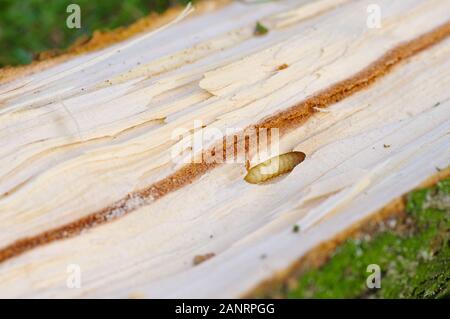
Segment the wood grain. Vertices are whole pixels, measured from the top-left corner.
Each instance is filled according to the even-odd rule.
[[[137,293],[147,297],[237,297],[288,266],[311,249],[366,217],[436,173],[436,168],[450,166],[450,41],[450,3],[444,0],[366,1],[281,1],[248,6],[239,2],[178,22],[141,39],[133,38],[96,52],[85,54],[41,71],[0,85],[0,239],[0,297],[125,297]],[[245,163],[184,166],[173,161],[173,148],[182,142],[172,136],[179,127],[192,130],[195,120],[224,132],[229,128],[271,127],[281,129],[279,153],[297,151],[306,153],[306,160],[285,177],[263,186],[245,183]],[[367,5],[376,2],[382,9],[382,28],[367,28]],[[67,288],[67,265],[80,265],[82,273],[82,288]],[[193,257],[212,253],[216,256],[193,268]],[[257,20],[270,30],[263,36],[253,35]],[[221,137],[208,140],[207,148],[222,142]],[[298,235],[291,232],[294,223],[302,229]],[[247,159],[254,164],[264,160],[256,157]]]

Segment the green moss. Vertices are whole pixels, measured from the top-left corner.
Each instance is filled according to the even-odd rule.
[[[284,289],[283,296],[291,298],[358,298],[363,297],[386,298],[441,298],[450,296],[450,179],[439,182],[435,187],[414,191],[408,195],[407,210],[407,216],[403,222],[409,223],[409,227],[403,227],[401,233],[395,226],[379,232],[371,238],[366,240],[348,240],[337,249],[329,261],[319,269],[312,269],[301,275],[295,288]],[[371,273],[366,271],[369,264],[378,264],[382,272],[380,289],[369,289],[366,285],[366,279]]]
[[[257,36],[265,35],[266,34],[269,32],[269,29],[259,22],[258,21],[255,27],[254,34]]]

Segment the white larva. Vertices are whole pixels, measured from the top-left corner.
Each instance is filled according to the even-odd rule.
[[[251,168],[248,172],[244,179],[246,182],[253,184],[257,184],[265,182],[273,178],[291,171],[300,163],[305,159],[305,154],[302,152],[293,151],[288,153],[282,154],[271,158]]]

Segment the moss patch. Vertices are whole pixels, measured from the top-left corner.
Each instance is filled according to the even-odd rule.
[[[267,34],[269,32],[268,28],[264,26],[264,25],[259,22],[258,21],[255,27],[254,34],[257,36],[259,36]]]
[[[431,188],[414,191],[407,196],[407,212],[393,219],[388,220],[380,226],[375,235],[348,240],[338,248],[328,262],[322,267],[306,271],[297,280],[282,288],[282,292],[277,292],[277,296],[292,298],[441,298],[450,296],[450,179],[446,179]],[[381,289],[369,289],[366,285],[367,278],[371,273],[366,271],[369,264],[376,264],[380,266],[381,272]]]

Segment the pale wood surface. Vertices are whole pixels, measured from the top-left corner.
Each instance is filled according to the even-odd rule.
[[[232,4],[214,12],[179,22],[140,40],[132,39],[108,49],[78,57],[54,67],[0,86],[0,216],[0,240],[3,246],[75,220],[114,203],[129,193],[143,188],[169,175],[179,168],[171,159],[172,133],[178,127],[191,128],[194,119],[223,130],[229,127],[244,128],[293,105],[363,69],[392,48],[440,26],[450,19],[450,2],[445,0],[363,1],[324,0],[311,3],[307,1],[281,1],[256,5]],[[251,185],[244,182],[245,168],[244,164],[227,164],[214,169],[193,183],[158,200],[137,203],[135,211],[113,222],[88,230],[79,236],[40,247],[0,264],[0,297],[127,297],[134,293],[149,297],[237,297],[289,265],[319,243],[332,237],[416,186],[440,168],[450,165],[450,40],[445,40],[402,64],[374,85],[330,107],[328,112],[318,112],[304,124],[281,138],[281,152],[296,150],[307,153],[307,159],[286,177],[265,185]],[[382,29],[368,29],[366,7],[377,2],[382,8]],[[68,264],[80,264],[82,272],[82,289],[68,289],[66,285]],[[215,257],[196,267],[192,265],[193,256],[214,252]],[[256,37],[252,33],[257,20],[270,28],[268,35]],[[300,234],[292,234],[292,227],[296,222],[301,228]],[[277,73],[276,68],[285,63],[290,67]]]

